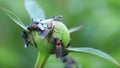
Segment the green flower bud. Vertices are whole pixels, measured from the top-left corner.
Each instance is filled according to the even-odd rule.
[[[28,32],[23,31],[23,36],[25,40],[27,46],[31,45],[30,44],[36,47],[38,50],[41,56],[42,54],[42,57],[46,57],[52,54],[56,54],[57,59],[58,58],[61,58],[67,55],[66,46],[67,48],[69,44],[71,39],[70,40],[70,35],[68,30],[66,26],[61,22],[59,18],[56,17],[54,18],[41,21],[35,21],[30,25],[26,28],[30,31]],[[42,64],[38,61],[40,60],[41,61],[39,58],[36,66],[36,67],[40,67],[42,65],[38,66],[38,64]],[[47,58],[42,58],[42,60],[44,60]]]

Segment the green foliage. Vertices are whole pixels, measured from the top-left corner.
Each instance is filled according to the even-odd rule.
[[[23,23],[20,18],[13,13],[6,9],[2,8],[0,8],[1,10],[2,11],[6,13],[14,22],[15,23],[25,30],[27,31],[27,29]]]
[[[113,63],[117,65],[118,66],[120,66],[119,62],[116,61],[118,60],[116,60],[109,55],[99,50],[92,48],[86,47],[82,47],[80,48],[68,48],[67,50],[71,52],[82,52],[92,54],[100,57]]]
[[[119,13],[119,9],[118,9],[120,4],[119,1],[115,0],[108,0],[102,1],[104,0],[98,1],[89,1],[91,2],[80,0],[74,0],[66,1],[60,0],[62,1],[45,1],[47,2],[41,1],[40,3],[42,4],[46,11],[47,15],[47,17],[51,17],[50,16],[62,14],[65,18],[63,18],[63,22],[64,20],[66,25],[67,23],[68,27],[70,27],[76,24],[82,23],[85,26],[81,32],[76,33],[72,34],[72,46],[77,46],[79,43],[82,47],[83,45],[88,46],[92,46],[102,50],[107,51],[114,56],[117,56],[114,58],[117,58],[119,62],[119,47],[118,45],[120,44],[119,41],[120,36],[118,35],[120,34],[119,30],[120,24],[119,25],[120,20]],[[19,32],[20,30],[17,31],[14,27],[10,27],[6,22],[11,22],[11,20],[7,19],[8,18],[1,14],[0,15],[1,23],[0,27],[1,35],[0,33],[1,38],[4,38],[3,36],[8,36],[4,39],[0,39],[0,45],[6,45],[3,47],[4,46],[0,46],[1,48],[0,47],[1,52],[5,50],[7,51],[5,52],[10,52],[12,56],[17,56],[19,60],[20,59],[23,61],[17,60],[16,57],[15,57],[16,61],[20,61],[17,63],[10,63],[14,60],[5,60],[6,62],[3,62],[6,58],[1,59],[0,64],[2,64],[4,65],[0,65],[0,67],[5,68],[10,66],[12,68],[16,68],[14,67],[21,68],[29,68],[34,65],[35,58],[34,60],[31,60],[37,56],[35,56],[31,57],[32,51],[33,50],[34,52],[34,49],[30,49],[29,52],[25,53],[26,49],[24,50],[23,48],[23,46],[15,46],[18,45],[22,45],[23,41],[22,43],[21,38],[19,41],[20,32]],[[74,49],[73,50],[92,54],[97,55],[109,61],[115,63],[113,64],[119,65],[119,63],[115,60],[106,54],[101,52],[101,51],[94,49],[89,49],[79,48],[78,50]],[[27,15],[25,15],[25,12],[21,13],[23,11],[24,11],[23,7],[21,4],[24,2],[19,1],[13,4],[19,5],[19,3],[22,8],[21,10],[21,8],[17,10],[16,10],[12,4],[10,4],[11,2],[5,0],[1,0],[0,2],[0,6],[4,6],[15,11],[15,13],[23,18],[27,19],[28,21]],[[11,12],[7,10],[2,8],[2,12],[3,11],[17,24],[22,28],[25,30],[27,30],[25,26],[20,19],[20,18]],[[82,62],[86,61],[88,63],[84,64],[85,68],[97,68],[95,67],[89,67],[92,66],[92,63],[98,63],[98,61],[95,61],[91,62],[87,60],[83,60],[85,61],[80,61]],[[102,68],[118,68],[109,64],[105,63]],[[29,13],[31,17],[37,17],[37,15],[36,14],[40,12],[36,12],[34,16],[34,11],[30,12]],[[22,59],[27,59],[27,63],[23,64],[24,60]],[[3,27],[4,24],[8,27],[6,28]],[[3,54],[2,52],[3,55],[7,54],[8,57],[7,58],[10,57],[7,53]],[[16,54],[14,54],[14,51],[18,53],[19,55]],[[23,55],[25,57],[21,57],[20,55]],[[44,15],[42,16],[38,15],[42,18]],[[54,59],[50,60],[54,62]],[[61,9],[57,10],[55,10],[59,8]],[[84,56],[87,58],[90,58],[86,56]],[[7,31],[11,31],[12,32],[7,32]],[[17,36],[18,42],[16,39]],[[80,55],[81,59],[83,58]],[[9,24],[13,26],[15,25]],[[7,62],[8,64],[3,64],[6,63]],[[19,67],[15,66],[18,65]],[[16,25],[15,28],[17,28]],[[102,64],[102,63],[103,62],[99,63]],[[9,34],[10,36],[7,35]],[[7,43],[5,42],[8,41]],[[22,65],[20,64],[23,63]],[[42,14],[44,14],[43,12]],[[13,44],[14,42],[14,46]],[[23,53],[23,49],[24,51]],[[49,4],[46,4],[47,3]],[[12,6],[9,6],[10,5]],[[81,8],[78,8],[79,7]],[[26,24],[26,21],[25,22]],[[10,30],[11,29],[13,30]],[[4,41],[5,40],[7,41]],[[80,41],[77,41],[78,40]],[[11,46],[8,46],[9,45]],[[99,53],[101,54],[98,54]],[[97,64],[96,65],[97,67]]]

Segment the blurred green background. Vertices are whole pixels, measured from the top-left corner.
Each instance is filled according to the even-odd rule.
[[[84,26],[81,30],[71,34],[72,41],[71,43],[71,47],[91,47],[99,49],[109,54],[114,57],[114,58],[120,62],[120,16],[120,0],[37,0],[37,2],[41,5],[45,12],[47,18],[50,18],[57,15],[63,15],[63,19],[62,20],[67,27],[70,28],[74,26],[80,25],[80,24]],[[7,16],[4,13],[0,12],[0,68],[33,68],[36,60],[37,53],[36,49],[32,47],[26,48],[24,48],[24,41],[21,36],[22,29],[17,25],[13,23],[13,21]],[[80,54],[76,53],[74,54],[70,54],[69,56],[74,58],[81,66],[82,64],[82,68],[118,68],[118,67],[111,63],[98,57],[91,55],[82,53]],[[24,0],[0,0],[0,7],[4,7],[4,8],[8,9],[13,12],[22,19],[22,20],[27,26],[29,23],[30,19],[25,9],[24,4]],[[47,68],[51,68],[55,67],[57,68],[61,66],[60,64],[54,63],[58,61],[57,60],[52,58],[55,56],[53,56],[48,60],[47,64],[48,63],[45,67]]]

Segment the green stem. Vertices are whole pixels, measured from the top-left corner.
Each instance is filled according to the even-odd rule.
[[[49,54],[43,53],[38,52],[38,54],[36,62],[35,68],[43,68],[49,56]]]

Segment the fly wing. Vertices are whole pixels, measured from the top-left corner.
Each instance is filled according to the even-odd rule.
[[[42,40],[43,39],[50,33],[50,29],[45,29],[41,35]]]
[[[62,46],[60,45],[56,45],[56,57],[60,59],[62,58]]]
[[[26,9],[31,18],[33,18],[33,21],[40,20],[44,20],[46,18],[45,15],[45,14],[42,8],[37,4],[35,0],[26,0],[24,1],[25,7]]]

